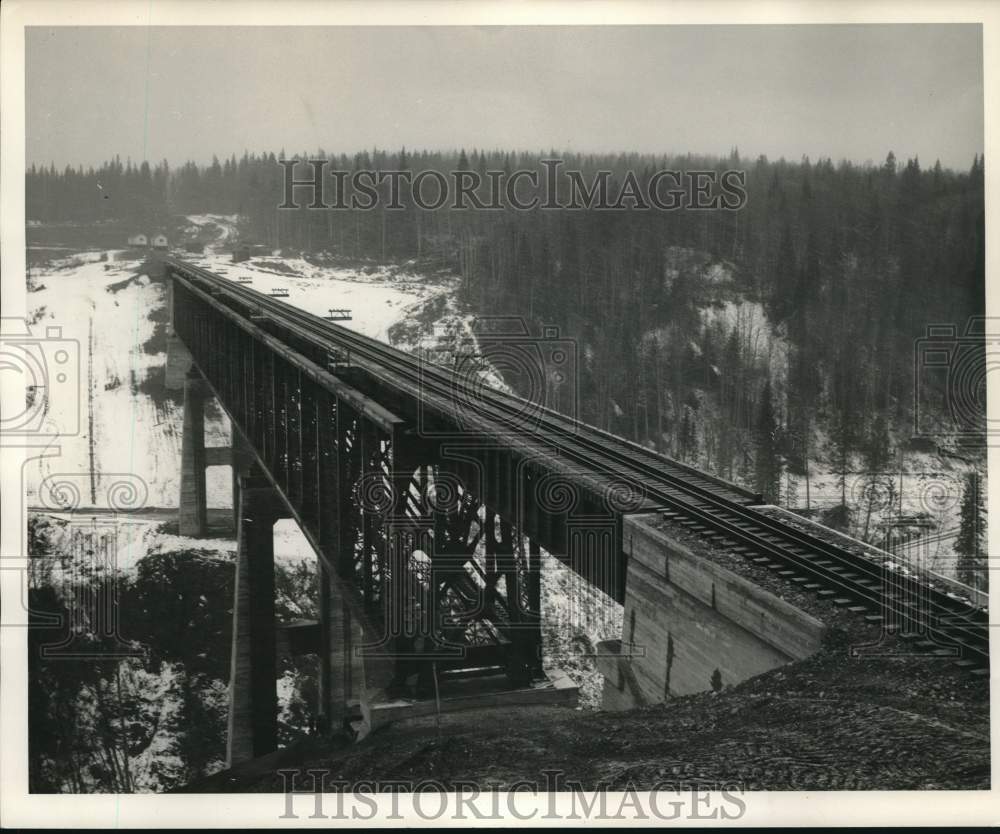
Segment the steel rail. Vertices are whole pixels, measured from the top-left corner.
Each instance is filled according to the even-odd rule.
[[[507,425],[511,425],[510,411],[514,411],[514,421],[525,406],[542,416],[547,442],[568,458],[587,465],[599,473],[637,481],[636,474],[653,479],[654,485],[643,484],[647,494],[676,512],[734,542],[737,547],[765,555],[865,606],[874,605],[904,621],[914,623],[932,634],[938,634],[980,659],[988,659],[988,629],[979,611],[902,573],[891,577],[897,587],[906,587],[913,596],[926,595],[926,610],[881,588],[887,577],[885,566],[791,527],[702,486],[664,470],[676,463],[640,446],[504,392],[477,388],[469,404],[479,401],[508,411]],[[280,324],[292,323],[306,340],[319,340],[318,347],[347,349],[355,359],[364,359],[368,372],[389,371],[424,389],[423,393],[453,396],[469,384],[458,379],[456,373],[423,363],[398,350],[187,263],[172,261],[171,265],[183,271],[187,270],[248,307],[267,311]],[[731,486],[698,473],[699,479]]]

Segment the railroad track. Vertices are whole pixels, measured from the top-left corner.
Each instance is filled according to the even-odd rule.
[[[242,301],[248,308],[272,315],[278,323],[295,325],[303,336],[326,347],[349,352],[351,362],[377,377],[397,377],[398,386],[409,392],[420,390],[452,402],[461,394],[469,410],[488,420],[497,421],[499,435],[517,435],[556,448],[565,460],[593,467],[595,471],[627,479],[638,487],[657,483],[677,494],[710,495],[738,504],[762,503],[760,495],[665,457],[644,447],[514,395],[479,385],[472,386],[452,371],[420,360],[408,354],[240,284],[184,262],[169,260],[171,265],[205,281],[212,287]]]
[[[167,263],[190,282],[217,297],[223,293],[247,311],[267,316],[312,344],[349,353],[350,363],[406,391],[421,390],[423,396],[454,402],[457,395],[481,418],[502,425],[502,433],[521,432],[555,451],[561,461],[578,466],[600,480],[638,485],[645,498],[642,509],[657,509],[665,519],[679,523],[715,546],[732,550],[789,582],[916,643],[920,650],[948,657],[979,674],[988,673],[989,632],[987,614],[961,598],[885,564],[850,551],[758,512],[752,505],[761,503],[760,496],[669,459],[641,446],[521,398],[466,380],[452,370],[428,364],[410,355],[229,279],[171,258]]]

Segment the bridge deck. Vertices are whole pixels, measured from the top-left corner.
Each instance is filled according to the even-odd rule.
[[[460,446],[464,439],[482,446],[484,439],[501,447],[517,447],[530,458],[582,481],[630,512],[707,496],[742,505],[761,503],[760,495],[683,464],[637,444],[517,396],[484,386],[480,381],[433,364],[238,283],[178,260],[168,259],[169,266],[240,308],[259,325],[265,321],[347,361],[337,374],[347,380],[364,375],[400,405],[395,410],[416,418],[419,433],[444,438],[451,446]]]

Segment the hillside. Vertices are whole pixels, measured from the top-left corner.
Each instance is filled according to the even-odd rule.
[[[657,784],[737,785],[746,790],[953,789],[990,788],[988,681],[957,669],[939,658],[893,657],[851,662],[846,658],[850,637],[842,630],[832,634],[823,652],[722,691],[678,698],[668,703],[624,712],[576,712],[555,707],[505,708],[442,715],[439,734],[433,717],[404,721],[375,733],[356,745],[319,756],[315,750],[281,756],[280,768],[325,769],[330,780],[417,783],[426,779],[447,787],[461,781],[502,790],[523,779],[545,786],[544,770],[558,770],[562,784],[577,782],[585,790],[653,789]],[[193,792],[283,792],[284,778],[263,763],[245,772],[222,773],[184,788]]]

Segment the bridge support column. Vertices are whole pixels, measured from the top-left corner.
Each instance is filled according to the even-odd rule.
[[[192,366],[192,356],[186,347],[170,326],[167,337],[167,355],[164,386],[168,391],[182,391],[184,386],[184,381]]]
[[[346,698],[342,698],[342,692],[330,691],[335,681],[331,660],[331,602],[332,584],[330,580],[330,573],[322,559],[319,559],[317,569],[317,590],[319,625],[320,631],[317,718],[317,729],[322,735],[333,733],[337,724],[336,706],[342,700],[346,703]]]
[[[528,549],[528,568],[526,576],[528,607],[528,611],[526,619],[530,626],[531,660],[532,671],[536,677],[543,675],[542,652],[542,638],[541,589],[541,572],[540,568],[541,556],[539,543],[533,539],[529,539]]]
[[[234,586],[233,635],[229,692],[230,705],[228,733],[227,766],[263,755],[277,748],[276,634],[274,599],[274,571],[273,526],[278,519],[286,516],[277,493],[261,478],[245,477],[240,479],[236,574]]]
[[[517,567],[515,552],[513,530],[509,522],[501,519],[499,526],[499,536],[494,545],[496,575],[504,579],[511,632],[512,644],[507,664],[507,675],[513,685],[521,687],[530,683],[533,672],[532,658],[535,652],[530,627],[525,617],[525,611],[522,605],[521,580]],[[486,541],[488,549],[493,535],[492,516],[487,512],[488,533]],[[491,602],[495,607],[495,599]]]
[[[318,724],[321,733],[335,735],[342,731],[350,714],[350,703],[360,696],[363,685],[363,666],[357,652],[360,642],[357,623],[348,605],[330,578],[329,572],[321,562],[319,569],[320,662]]]
[[[183,433],[179,509],[179,535],[198,537],[206,535],[207,525],[206,473],[206,457],[204,437],[204,405],[207,394],[207,387],[197,370],[190,369],[184,381]]]
[[[240,507],[240,480],[250,475],[254,462],[253,454],[234,426],[231,431],[231,445],[232,489],[233,531],[238,531],[239,527]]]

